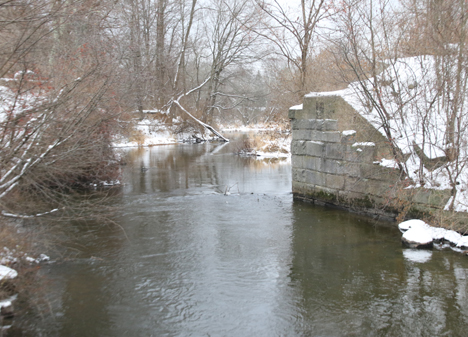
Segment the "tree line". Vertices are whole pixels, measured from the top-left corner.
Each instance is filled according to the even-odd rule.
[[[306,92],[341,89],[352,83],[362,83],[357,87],[363,100],[378,111],[382,125],[390,141],[400,134],[387,122],[397,114],[403,116],[410,108],[420,116],[427,142],[435,142],[431,117],[436,106],[443,119],[444,154],[453,165],[448,169],[454,189],[464,164],[466,117],[464,102],[466,91],[466,5],[464,0],[299,0],[293,3],[275,0],[0,0],[0,205],[4,214],[19,215],[33,212],[23,205],[18,207],[17,200],[32,196],[43,201],[45,210],[60,202],[71,189],[102,181],[115,179],[118,175],[117,162],[110,147],[113,135],[125,130],[130,119],[150,111],[169,124],[177,119],[203,127],[224,123],[268,122],[285,118],[289,106],[296,104]],[[398,77],[389,71],[402,57],[432,55],[437,76],[434,82],[419,86],[418,95],[424,95],[424,106],[416,103],[415,94],[405,95],[399,78],[377,80],[385,68],[388,76]],[[404,172],[403,152],[394,144],[394,155]]]

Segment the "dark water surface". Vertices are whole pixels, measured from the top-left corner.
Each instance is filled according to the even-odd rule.
[[[129,162],[125,168],[124,185],[116,200],[118,208],[115,219],[119,226],[105,226],[98,224],[76,224],[76,258],[43,267],[53,318],[29,321],[19,319],[9,335],[46,336],[463,336],[468,335],[468,258],[450,251],[414,251],[402,249],[399,233],[395,225],[379,223],[335,209],[324,208],[293,200],[291,193],[291,166],[286,162],[270,163],[231,155],[236,145],[199,144],[168,146],[128,150]]]

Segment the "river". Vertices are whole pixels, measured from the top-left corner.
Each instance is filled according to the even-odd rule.
[[[124,166],[123,185],[113,200],[115,206],[114,225],[98,223],[74,223],[73,257],[43,266],[41,270],[51,314],[43,318],[19,316],[6,336],[336,336],[465,336],[468,328],[468,258],[450,250],[414,251],[403,248],[396,225],[294,200],[291,193],[291,163],[279,160],[265,161],[232,155],[240,143],[227,144],[184,144],[127,150],[128,165]]]

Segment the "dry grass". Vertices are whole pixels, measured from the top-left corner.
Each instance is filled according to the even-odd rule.
[[[262,131],[255,136],[254,142],[257,146],[256,149],[271,153],[275,152],[286,153],[290,153],[289,149],[286,149],[285,146],[287,140],[290,136],[290,127],[289,122],[284,121],[282,122],[268,125],[269,129],[265,131]]]
[[[130,135],[129,137],[129,141],[131,142],[135,142],[140,146],[142,146],[144,144],[146,136],[140,131],[138,130],[132,130]]]
[[[289,153],[289,150],[285,148],[286,140],[290,135],[288,131],[284,131],[278,128],[270,130],[263,131],[245,136],[238,147],[238,153],[256,153],[260,151],[264,152],[275,153],[282,153],[286,154]]]

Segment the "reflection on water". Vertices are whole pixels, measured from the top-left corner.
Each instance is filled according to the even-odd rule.
[[[72,247],[79,252],[75,259],[44,267],[44,275],[49,281],[49,294],[53,317],[42,320],[19,317],[9,336],[336,336],[367,335],[398,336],[402,335],[427,336],[441,335],[462,336],[468,326],[467,278],[468,264],[466,257],[447,251],[414,251],[401,248],[399,230],[393,225],[378,223],[334,209],[323,208],[292,200],[290,165],[286,162],[268,163],[232,155],[234,145],[197,144],[129,150],[122,191],[116,201],[119,211],[115,219],[122,228],[89,223],[74,225],[78,243]]]
[[[432,256],[432,252],[433,251],[427,250],[426,250],[404,249],[403,252],[404,257],[409,261],[420,263],[424,263],[430,261],[430,260]]]
[[[224,192],[229,188],[231,192],[252,193],[258,192],[267,193],[275,193],[279,190],[283,193],[290,190],[290,166],[286,160],[272,159],[258,160],[254,158],[233,156],[233,148],[237,145],[226,146],[226,144],[199,144],[197,145],[164,146],[156,148],[144,148],[133,150],[128,154],[129,160],[133,165],[127,172],[124,194],[138,194],[159,193],[158,197],[165,197],[172,195],[203,194],[217,192]]]
[[[466,258],[451,252],[431,251],[414,251],[402,249],[400,242],[400,235],[394,228],[374,227],[364,220],[350,219],[346,214],[332,210],[316,209],[295,203],[295,220],[293,241],[294,259],[292,271],[293,279],[298,281],[302,292],[299,319],[296,328],[297,335],[331,335],[336,336],[369,334],[374,335],[397,336],[409,335],[424,336],[444,335],[463,336],[468,324],[466,292],[468,264]],[[458,299],[462,293],[463,300]]]

